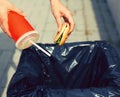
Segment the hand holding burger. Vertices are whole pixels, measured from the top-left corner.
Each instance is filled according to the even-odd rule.
[[[70,10],[66,7],[64,5],[60,0],[50,0],[51,8],[53,15],[54,16],[58,26],[58,32],[55,37],[54,42],[60,46],[64,44],[67,38],[72,31],[73,31],[74,27],[74,22],[72,14]],[[62,19],[63,19],[65,23],[62,23]]]
[[[73,31],[74,27],[74,22],[72,14],[72,12],[66,7],[64,5],[60,0],[50,0],[51,8],[53,15],[54,16],[57,23],[58,29],[58,33],[61,29],[62,24],[62,20],[63,20],[69,24],[70,28],[69,33],[71,33]]]

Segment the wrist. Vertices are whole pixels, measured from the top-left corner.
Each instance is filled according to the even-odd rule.
[[[61,1],[59,0],[50,0],[50,2]]]
[[[57,6],[60,4],[61,4],[61,0],[50,0],[50,3],[52,7]]]
[[[60,2],[60,0],[50,0],[50,3],[55,4],[56,2]]]

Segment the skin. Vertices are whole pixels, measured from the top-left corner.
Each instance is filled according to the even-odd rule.
[[[65,21],[69,23],[70,25],[70,32],[72,32],[74,28],[74,21],[72,15],[72,13],[62,4],[60,0],[50,0],[51,8],[51,10],[58,26],[58,31],[60,30],[62,23],[61,19],[63,18],[64,20]],[[25,16],[25,14],[19,9],[14,5],[7,0],[0,0],[0,26],[3,31],[3,32],[7,33],[8,36],[11,37],[11,35],[9,31],[8,22],[8,12],[10,11],[14,11],[21,15]]]
[[[8,12],[10,11],[14,11],[21,15],[25,15],[24,14],[22,11],[12,4],[7,0],[0,0],[0,26],[3,31],[3,32],[7,33],[10,38],[11,36],[11,35],[8,29]]]
[[[66,23],[67,21],[70,25],[70,31],[68,32],[72,32],[74,28],[74,22],[73,17],[71,11],[64,6],[60,0],[50,0],[51,8],[54,18],[55,17],[58,27],[58,31],[60,31],[62,24],[61,18],[62,19],[63,18]]]

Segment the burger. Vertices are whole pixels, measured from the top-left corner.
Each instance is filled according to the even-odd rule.
[[[54,39],[54,42],[58,45],[60,46],[64,44],[69,35],[70,26],[69,25],[67,22],[64,22],[62,25],[61,29],[56,35]]]

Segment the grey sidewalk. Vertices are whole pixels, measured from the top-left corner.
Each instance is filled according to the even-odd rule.
[[[119,53],[120,53],[120,37],[118,37],[118,33],[115,26],[114,21],[110,12],[109,11],[107,4],[105,1],[106,0],[74,0],[74,2],[71,0],[62,0],[63,3],[73,12],[73,16],[75,21],[75,28],[68,39],[67,42],[87,41],[101,40],[105,40],[109,42],[115,46]],[[47,43],[53,43],[53,40],[55,35],[57,31],[57,26],[54,18],[50,10],[49,0],[10,0],[11,2],[24,11],[29,21],[35,28],[39,33],[40,34],[40,38],[38,42]],[[17,50],[14,45],[14,42],[3,33],[0,30],[0,97],[6,97],[6,93],[7,87],[11,78],[15,71],[17,67],[21,53],[21,51]]]

